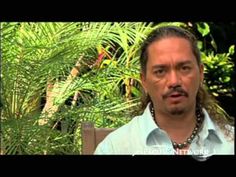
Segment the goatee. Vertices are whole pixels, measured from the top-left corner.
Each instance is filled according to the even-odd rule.
[[[171,109],[170,112],[171,115],[181,115],[185,112],[184,109],[183,109],[173,108],[175,109]]]

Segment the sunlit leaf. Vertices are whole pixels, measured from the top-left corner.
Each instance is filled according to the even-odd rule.
[[[235,45],[231,45],[229,49],[229,54],[232,55],[234,54],[235,50]]]
[[[197,28],[199,32],[200,32],[203,37],[209,34],[210,33],[210,29],[209,25],[205,22],[199,22],[201,23],[197,23]]]

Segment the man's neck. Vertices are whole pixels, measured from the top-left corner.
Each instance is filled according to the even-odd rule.
[[[196,124],[196,120],[195,109],[190,110],[192,111],[186,111],[184,112],[180,115],[174,115],[167,113],[163,113],[159,111],[160,112],[155,112],[155,118],[157,123],[160,128],[167,132],[171,139],[172,140],[178,143],[182,143],[191,135],[194,128]]]

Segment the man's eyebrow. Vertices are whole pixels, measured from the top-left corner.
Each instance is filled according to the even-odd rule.
[[[190,64],[194,63],[190,60],[184,60],[186,61],[181,61],[177,63],[177,65],[181,65]]]
[[[178,62],[177,62],[176,66],[177,64],[179,66],[180,64],[180,66],[183,65],[187,64],[191,64],[194,63],[190,60],[186,60]],[[151,69],[162,68],[168,67],[168,64],[157,64],[151,67],[153,68]]]
[[[167,64],[158,64],[153,66],[152,65],[152,69],[160,68],[164,68],[168,66]]]

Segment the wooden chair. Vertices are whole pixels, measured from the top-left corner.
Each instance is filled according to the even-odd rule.
[[[85,155],[92,154],[93,154],[98,144],[110,133],[116,129],[112,128],[95,128],[93,123],[91,122],[82,122],[81,128],[82,142],[82,154],[87,154]]]

